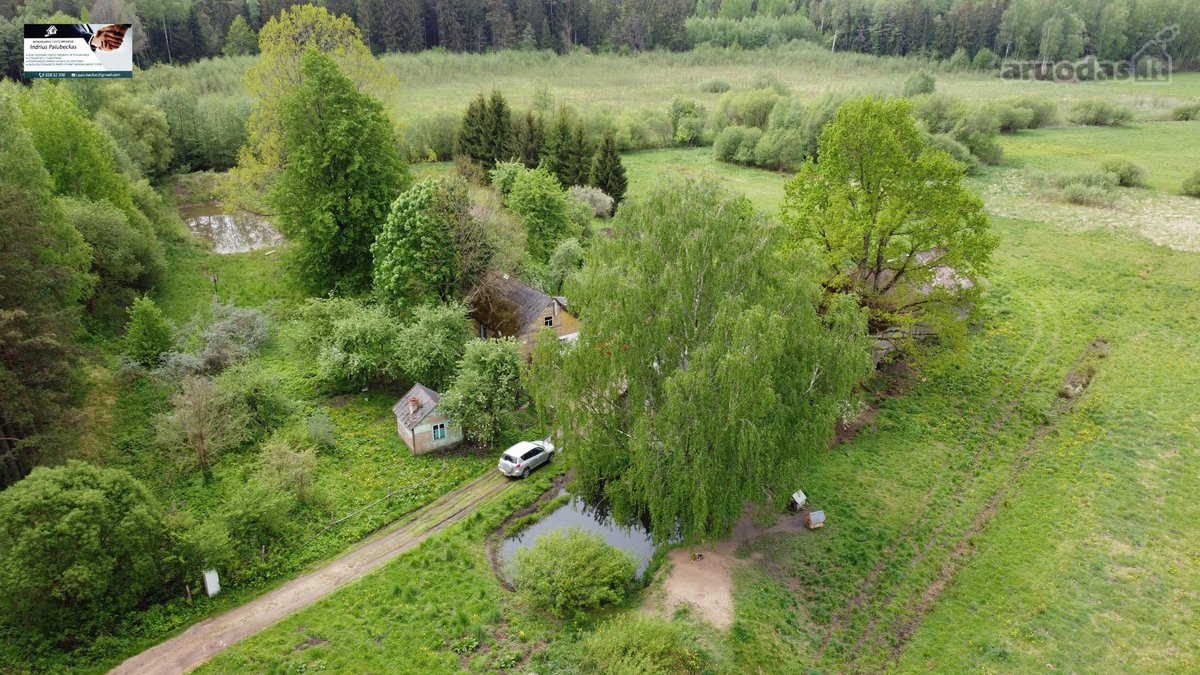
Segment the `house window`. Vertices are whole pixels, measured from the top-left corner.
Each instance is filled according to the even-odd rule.
[[[484,325],[480,324],[479,329],[479,337],[484,340],[488,339],[488,328]]]
[[[551,316],[546,316],[544,320],[544,325],[547,327],[554,327],[554,322],[552,314]]]
[[[440,440],[445,439],[447,434],[446,429],[446,423],[440,423],[433,426],[433,440]]]

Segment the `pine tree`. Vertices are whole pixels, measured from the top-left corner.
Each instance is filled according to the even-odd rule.
[[[546,141],[544,123],[541,115],[537,115],[528,110],[524,118],[516,123],[515,142],[515,154],[527,168],[535,168],[545,152],[545,145]]]
[[[614,199],[614,205],[620,204],[623,200],[627,189],[627,179],[615,138],[611,131],[605,131],[597,150],[591,167],[590,184],[602,190]]]
[[[258,36],[249,26],[246,20],[242,15],[238,15],[229,26],[223,51],[226,56],[232,56],[258,54]]]
[[[487,104],[485,119],[486,123],[485,146],[482,161],[485,170],[490,171],[497,161],[507,161],[513,157],[513,140],[511,112],[506,100],[499,90],[494,89]]]
[[[585,185],[588,181],[592,156],[592,151],[583,122],[579,120],[575,125],[564,150],[560,155],[561,167],[560,179],[564,187],[575,185]]]
[[[481,92],[469,105],[464,115],[458,136],[456,140],[456,154],[467,157],[473,161],[482,163],[485,156],[487,141],[487,126],[488,104]]]

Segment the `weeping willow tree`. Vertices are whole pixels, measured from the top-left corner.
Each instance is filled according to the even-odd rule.
[[[870,366],[864,316],[850,297],[823,298],[814,280],[815,262],[799,253],[780,253],[780,227],[757,214],[745,198],[735,196],[709,180],[672,180],[659,185],[653,193],[624,207],[613,222],[613,237],[597,240],[577,281],[569,288],[572,305],[578,308],[583,326],[579,341],[563,352],[555,410],[576,474],[575,489],[587,495],[607,497],[618,520],[646,519],[659,540],[679,534],[689,543],[731,532],[747,500],[766,505],[770,497],[790,494],[802,474],[803,460],[829,445],[836,421]]]

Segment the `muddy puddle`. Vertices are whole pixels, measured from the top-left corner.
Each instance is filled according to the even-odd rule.
[[[242,253],[277,246],[284,240],[267,219],[241,211],[231,211],[219,203],[211,202],[182,207],[178,211],[193,234],[211,244],[213,252],[220,254]]]

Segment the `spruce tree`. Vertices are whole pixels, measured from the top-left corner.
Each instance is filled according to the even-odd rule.
[[[486,106],[486,119],[485,149],[482,163],[486,171],[490,171],[495,165],[497,161],[507,161],[513,157],[513,140],[511,112],[506,100],[499,90],[494,89]]]
[[[554,124],[547,135],[544,154],[543,152],[541,164],[548,171],[557,177],[560,183],[565,186],[571,185],[565,180],[568,178],[564,172],[565,154],[570,144],[571,136],[570,114],[563,105],[559,110],[555,118]]]
[[[488,104],[481,92],[469,105],[464,115],[458,136],[456,140],[456,154],[467,157],[473,161],[482,163],[485,155],[487,142],[488,112]]]
[[[605,132],[597,149],[591,167],[590,184],[602,190],[614,199],[614,205],[620,204],[623,200],[627,187],[627,180],[624,168],[614,135],[611,130]]]
[[[589,176],[592,157],[592,151],[583,122],[578,119],[570,136],[565,150],[562,154],[562,172],[561,179],[564,187],[587,184]]]
[[[545,153],[545,129],[543,120],[540,115],[536,115],[531,111],[527,111],[525,117],[516,123],[515,142],[515,154],[527,168],[535,168]]]

